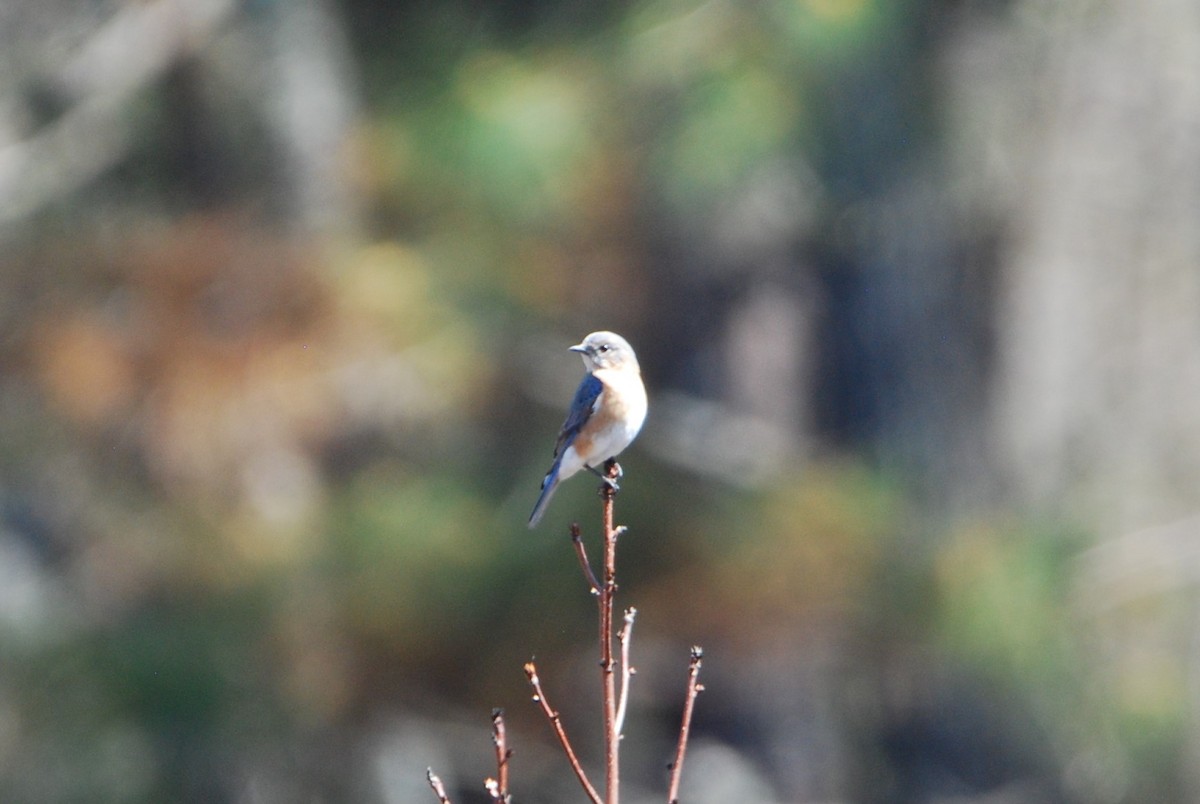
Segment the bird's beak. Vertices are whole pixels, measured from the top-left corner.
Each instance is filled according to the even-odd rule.
[[[571,346],[568,350],[575,352],[586,354],[590,351],[585,344],[581,343],[581,344]]]

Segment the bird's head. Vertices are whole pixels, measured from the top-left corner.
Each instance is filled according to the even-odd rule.
[[[614,333],[606,331],[592,332],[579,344],[570,347],[570,350],[580,353],[586,368],[589,372],[601,369],[628,369],[639,370],[637,359],[631,347],[625,339]]]

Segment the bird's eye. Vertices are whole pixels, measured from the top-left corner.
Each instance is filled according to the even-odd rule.
[[[606,344],[603,344],[598,347],[598,351],[602,353],[609,351],[610,347],[610,346]]]

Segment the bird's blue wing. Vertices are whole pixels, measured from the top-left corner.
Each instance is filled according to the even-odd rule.
[[[592,374],[587,374],[579,385],[573,400],[567,417],[559,434],[555,447],[554,456],[559,456],[564,449],[572,443],[580,430],[592,415],[596,401],[603,389],[603,383]]]
[[[573,443],[580,431],[592,415],[598,398],[604,387],[602,382],[593,375],[587,374],[581,382],[572,401],[568,415],[559,433],[554,452],[555,460],[550,470],[545,477],[542,484],[542,490],[529,519],[529,527],[536,527],[559,483],[559,472],[563,451]]]

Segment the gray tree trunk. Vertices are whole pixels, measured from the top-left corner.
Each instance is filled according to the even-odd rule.
[[[1018,501],[1064,510],[1110,534],[1174,520],[1200,510],[1200,6],[1191,0],[1149,0],[1139,3],[1019,3],[1015,11],[1024,44],[998,51],[1009,65],[991,64],[1014,104],[1008,120],[986,133],[978,156],[996,170],[1012,192],[1010,249],[1002,261],[1003,286],[998,315],[999,357],[992,433],[998,456]],[[1022,98],[1013,87],[1034,93]]]

